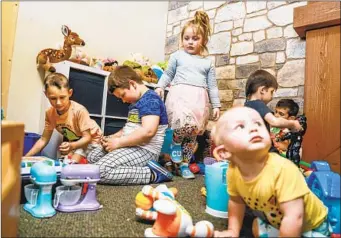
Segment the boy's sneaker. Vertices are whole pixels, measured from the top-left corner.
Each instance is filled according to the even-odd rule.
[[[168,171],[157,162],[152,160],[148,161],[147,165],[151,170],[151,171],[154,175],[154,181],[151,182],[155,183],[160,183],[164,182],[171,181],[173,177],[172,173],[171,173]]]
[[[181,163],[182,161],[182,148],[180,142],[179,144],[175,143],[171,145],[171,160],[175,163]]]
[[[186,179],[194,179],[195,177],[195,176],[190,170],[187,163],[184,163],[180,165],[180,172],[182,177]]]

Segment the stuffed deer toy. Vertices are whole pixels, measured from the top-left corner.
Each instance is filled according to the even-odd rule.
[[[64,43],[63,48],[59,50],[50,48],[40,51],[36,58],[37,64],[38,69],[42,68],[46,71],[55,72],[55,68],[53,67],[51,63],[56,63],[69,59],[71,55],[72,51],[72,46],[84,46],[85,42],[81,39],[77,33],[73,32],[65,25],[63,25],[62,28],[62,32],[64,36]]]

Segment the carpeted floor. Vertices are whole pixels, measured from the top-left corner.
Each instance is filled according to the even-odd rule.
[[[143,186],[119,186],[97,185],[97,197],[99,201],[103,206],[101,210],[89,212],[69,213],[63,213],[59,212],[53,217],[45,219],[37,219],[33,217],[23,209],[21,204],[20,216],[19,233],[19,237],[143,237],[145,229],[152,226],[152,223],[148,224],[136,220],[135,215],[135,204],[134,202],[136,194],[140,191]],[[203,220],[207,220],[213,223],[215,229],[220,230],[226,229],[227,225],[227,220],[213,217],[205,213],[205,198],[201,195],[200,190],[204,185],[204,176],[197,175],[196,179],[192,180],[185,180],[179,177],[175,177],[174,181],[165,184],[169,187],[176,187],[179,191],[177,196],[177,200],[191,215],[194,223]],[[241,236],[248,237],[252,237],[251,232],[251,217],[246,216],[241,234]]]

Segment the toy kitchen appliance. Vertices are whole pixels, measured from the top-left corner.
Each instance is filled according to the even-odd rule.
[[[96,195],[96,184],[100,179],[100,173],[98,165],[88,164],[69,164],[71,165],[64,166],[61,171],[60,180],[63,185],[56,188],[56,191],[54,199],[54,206],[58,211],[65,212],[76,212],[90,210],[97,210],[103,207],[101,206],[97,200]],[[86,184],[85,194],[82,194],[83,189]],[[82,186],[77,185],[82,183]]]

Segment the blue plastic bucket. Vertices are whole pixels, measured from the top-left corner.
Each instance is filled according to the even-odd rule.
[[[205,174],[206,196],[206,213],[216,217],[223,218],[228,218],[228,212],[227,212],[229,196],[227,192],[227,187],[226,174],[228,167],[228,162],[218,162],[211,165],[205,165]]]
[[[31,149],[36,142],[40,139],[41,135],[34,133],[25,133],[24,142],[24,147],[23,156]],[[35,154],[37,155],[41,155],[41,153],[37,153],[39,154]]]

